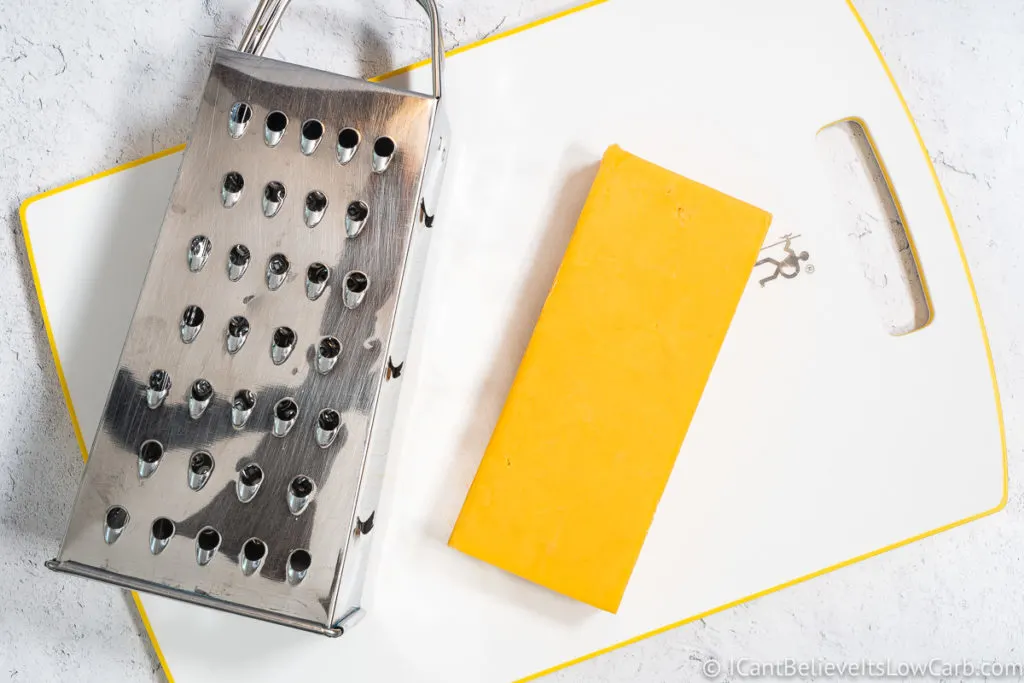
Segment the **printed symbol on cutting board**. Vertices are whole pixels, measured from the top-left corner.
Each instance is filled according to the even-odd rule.
[[[765,287],[767,283],[775,280],[780,277],[787,279],[792,279],[798,276],[802,270],[808,274],[814,274],[814,265],[807,263],[802,266],[801,262],[806,262],[810,257],[807,251],[796,252],[792,247],[792,242],[801,236],[799,235],[785,234],[779,241],[761,248],[761,252],[780,246],[785,254],[781,259],[768,257],[760,259],[755,264],[755,269],[762,266],[766,266],[759,273],[771,273],[759,280],[760,287]]]

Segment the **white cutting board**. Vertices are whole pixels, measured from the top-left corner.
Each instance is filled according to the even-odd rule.
[[[999,406],[983,325],[957,237],[923,145],[869,37],[845,1],[611,0],[453,56],[448,62],[446,99],[455,142],[428,267],[379,518],[364,622],[336,641],[156,597],[141,597],[168,674],[180,682],[302,679],[308,681],[504,681],[526,677],[661,628],[701,616],[995,511],[1005,503],[1006,469]],[[768,210],[775,218],[766,246],[794,233],[794,250],[809,252],[800,275],[759,285],[765,266],[756,268],[700,404],[618,614],[607,614],[547,591],[447,548],[446,543],[603,151],[611,143]],[[80,433],[92,438],[181,156],[172,153],[28,201],[23,214],[41,301]],[[915,244],[934,312],[930,325],[902,337],[886,334],[833,216],[814,141],[820,127],[851,115],[863,118],[875,138]],[[429,68],[398,75],[390,83],[427,89]],[[777,244],[763,253],[784,257]]]

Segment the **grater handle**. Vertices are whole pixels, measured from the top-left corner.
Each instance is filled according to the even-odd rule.
[[[291,0],[260,0],[252,18],[239,44],[240,51],[259,56],[263,54],[288,5]],[[416,0],[428,15],[431,37],[432,86],[434,98],[440,99],[442,92],[444,65],[444,53],[442,29],[438,11],[435,0]]]
[[[431,54],[433,95],[436,99],[441,100],[445,57],[441,22],[435,0],[417,0],[428,16],[431,35]]]
[[[260,0],[258,5],[239,45],[239,51],[261,56],[264,52],[290,0]]]

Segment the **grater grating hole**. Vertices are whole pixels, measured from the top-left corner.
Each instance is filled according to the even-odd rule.
[[[295,515],[302,514],[309,505],[313,498],[315,490],[315,484],[310,478],[304,475],[298,475],[290,482],[286,498],[288,507],[290,512]]]
[[[315,431],[315,439],[317,443],[321,448],[325,448],[331,445],[334,441],[339,432],[341,424],[341,419],[339,413],[332,409],[324,409],[318,414],[317,425]]]
[[[225,208],[232,208],[238,201],[244,187],[244,179],[242,175],[235,171],[231,171],[224,176],[221,192],[222,202]]]
[[[205,264],[212,248],[212,243],[205,235],[196,235],[190,241],[187,261],[190,272],[199,272]]]
[[[342,349],[342,345],[337,338],[328,336],[321,339],[317,346],[316,353],[316,365],[317,369],[320,374],[325,374],[331,370],[335,365]]]
[[[264,138],[267,145],[274,148],[281,140],[287,127],[288,119],[283,112],[274,110],[266,116]]]
[[[249,390],[241,390],[235,394],[233,401],[233,407],[239,410],[252,410],[255,404],[256,398],[254,393]]]
[[[200,530],[196,538],[196,555],[197,563],[201,566],[207,565],[212,559],[215,552],[219,547],[221,543],[221,534],[212,527],[207,526]]]
[[[327,282],[330,272],[329,268],[321,263],[317,262],[310,265],[307,271],[307,279],[314,284],[323,284]]]
[[[348,127],[341,130],[338,137],[337,150],[338,161],[343,165],[349,163],[355,155],[360,141],[360,135],[358,131]]]
[[[230,249],[228,257],[228,276],[230,281],[238,281],[244,274],[251,260],[251,254],[249,249],[243,244],[236,244]]]
[[[292,585],[296,585],[302,581],[306,576],[311,565],[312,561],[310,553],[303,549],[294,550],[289,554],[286,571],[288,582]]]
[[[368,207],[363,201],[352,201],[347,208],[347,216],[353,220],[358,221],[364,221],[368,214]]]
[[[286,190],[284,185],[277,181],[271,181],[265,186],[262,201],[262,207],[264,215],[269,218],[274,217],[279,212],[284,200],[286,196]]]
[[[205,315],[202,309],[195,305],[190,305],[185,310],[182,318],[182,322],[190,326],[200,326],[204,321]]]
[[[342,347],[340,341],[334,337],[326,337],[320,341],[318,350],[319,354],[325,358],[336,358],[339,356]]]
[[[279,402],[275,408],[275,413],[278,418],[286,420],[294,419],[297,413],[297,406],[293,400],[289,399],[284,399]]]
[[[293,495],[302,498],[308,497],[313,491],[314,487],[312,480],[302,474],[293,479],[290,485],[290,489]]]
[[[346,233],[349,238],[354,238],[363,230],[369,211],[367,205],[361,201],[353,201],[347,206],[345,221]]]
[[[307,195],[306,204],[307,209],[312,212],[321,212],[326,208],[327,202],[326,196],[321,191],[312,191]]]
[[[155,519],[152,525],[151,531],[153,538],[159,541],[165,541],[171,538],[175,532],[175,525],[170,519],[163,517]]]
[[[105,520],[108,527],[114,530],[122,530],[127,524],[130,516],[127,510],[120,506],[113,506],[107,511]]]
[[[251,258],[249,249],[244,244],[235,244],[232,248],[229,254],[229,260],[234,265],[242,266],[247,264]]]
[[[159,441],[150,439],[143,442],[140,447],[139,452],[139,456],[142,461],[146,463],[151,464],[158,462],[162,457],[164,453],[163,445]]]
[[[249,333],[250,327],[248,320],[243,316],[233,316],[229,321],[228,331],[233,336],[243,336]]]
[[[275,254],[270,259],[268,263],[268,269],[272,274],[281,275],[287,273],[289,266],[289,260],[282,254]]]
[[[244,134],[252,115],[252,110],[249,104],[244,102],[237,102],[232,107],[229,113],[228,122],[229,135],[233,138],[239,138]]]
[[[212,457],[208,452],[202,451],[198,451],[191,456],[189,466],[191,472],[198,475],[202,475],[209,474],[212,470],[214,466],[214,462]]]
[[[232,171],[225,175],[223,187],[226,191],[236,193],[241,192],[244,187],[244,178],[240,173]]]
[[[368,279],[364,273],[356,271],[349,274],[346,279],[346,289],[355,293],[361,293],[365,291],[368,285]]]
[[[256,573],[260,568],[267,553],[267,545],[261,540],[254,537],[246,541],[243,545],[241,558],[239,558],[241,571],[246,576],[250,576]]]
[[[226,343],[227,351],[231,354],[237,353],[244,345],[250,331],[250,324],[246,317],[239,315],[231,317],[228,322]]]
[[[311,565],[311,556],[308,551],[300,549],[294,551],[290,554],[288,564],[291,569],[298,572],[304,572],[308,570]]]
[[[382,136],[375,141],[374,150],[379,156],[388,157],[393,155],[396,147],[394,141],[390,138],[386,136]]]
[[[263,559],[267,553],[267,548],[264,542],[259,539],[253,538],[247,541],[243,547],[243,553],[245,558],[251,561],[257,561]]]
[[[151,526],[149,544],[150,552],[154,555],[159,555],[167,546],[175,533],[175,524],[169,519],[164,517],[160,517],[155,519]]]
[[[151,373],[148,384],[149,388],[155,391],[166,391],[170,389],[171,385],[170,375],[165,370],[159,369]]]
[[[129,522],[129,515],[126,509],[119,505],[116,505],[109,508],[105,514],[103,526],[103,536],[105,543],[110,544],[116,542]]]
[[[332,409],[325,409],[318,415],[318,425],[320,428],[328,431],[337,429],[340,425],[340,416],[338,412]]]
[[[360,141],[360,136],[357,130],[347,127],[340,131],[338,141],[338,145],[343,148],[350,149],[356,148]]]
[[[187,481],[189,488],[195,491],[201,490],[206,484],[215,466],[214,460],[211,454],[205,451],[197,451],[191,455],[189,461]]]
[[[277,328],[274,332],[272,339],[271,352],[271,359],[274,364],[279,365],[285,362],[291,354],[295,346],[297,339],[295,332],[289,327],[282,326]]]
[[[297,550],[291,554],[289,563],[292,568],[298,571],[306,571],[311,565],[311,556],[306,550]]]
[[[324,133],[324,126],[319,120],[313,119],[309,119],[303,123],[301,131],[300,146],[302,153],[308,156],[313,154],[316,150]]]
[[[311,119],[304,122],[302,129],[302,135],[309,140],[319,140],[322,136],[324,131],[323,124],[319,121],[315,119]]]
[[[257,493],[264,479],[264,474],[262,468],[256,464],[252,463],[247,465],[239,472],[236,484],[236,495],[240,502],[247,503],[253,499]]]
[[[279,133],[283,133],[287,126],[288,118],[284,113],[278,110],[268,113],[266,120],[266,127],[270,130]]]
[[[290,267],[290,263],[286,256],[280,253],[277,253],[272,255],[268,261],[267,267],[266,278],[268,288],[272,291],[276,290],[284,283]]]
[[[275,406],[275,415],[278,419],[285,420],[293,420],[297,417],[298,407],[294,400],[286,398],[278,402]]]
[[[260,466],[255,464],[249,464],[242,469],[239,476],[240,481],[246,486],[256,486],[262,482],[264,474]]]
[[[294,425],[298,414],[298,407],[295,401],[291,398],[284,398],[276,403],[274,409],[274,420],[272,434],[277,437],[282,437],[288,434]]]
[[[201,307],[194,305],[189,305],[183,312],[180,325],[180,331],[182,340],[186,343],[191,343],[198,335],[205,319],[205,313]]]
[[[317,262],[312,264],[307,268],[306,281],[306,290],[307,298],[314,301],[320,297],[327,286],[327,282],[330,276],[330,269],[322,263]]]
[[[209,399],[213,393],[213,387],[211,383],[204,379],[198,379],[193,384],[191,390],[191,397],[198,401],[204,401]]]
[[[214,529],[210,527],[206,527],[200,531],[197,538],[197,543],[200,548],[208,551],[215,550],[219,547],[221,540],[220,534]]]
[[[172,384],[170,376],[165,370],[157,369],[152,372],[149,377],[146,393],[148,408],[154,409],[160,406],[166,397]]]
[[[383,136],[376,139],[374,143],[372,159],[372,168],[375,173],[383,173],[388,167],[396,151],[396,145],[393,139],[387,136]]]
[[[306,571],[311,565],[311,556],[306,550],[296,550],[291,555],[289,559],[289,563],[292,568],[298,571]]]
[[[244,427],[252,413],[256,400],[255,394],[251,390],[244,389],[236,392],[232,400],[231,418],[233,427],[237,429]]]
[[[352,271],[346,275],[343,296],[343,302],[346,307],[350,309],[354,309],[362,302],[369,284],[368,277],[363,273],[359,271]]]
[[[286,197],[286,191],[284,185],[277,181],[270,181],[265,188],[264,195],[269,201],[280,202]]]
[[[157,440],[150,439],[143,442],[140,446],[138,454],[138,474],[141,479],[149,478],[157,469],[164,454],[164,446]]]
[[[323,217],[328,204],[327,196],[321,191],[315,190],[308,193],[305,199],[304,210],[304,220],[308,228],[312,228],[319,224]]]
[[[238,102],[231,108],[230,117],[231,121],[237,123],[247,123],[251,119],[252,111],[250,106],[244,102]]]
[[[190,390],[188,404],[189,414],[191,419],[198,419],[205,411],[209,404],[214,392],[212,384],[208,380],[200,378],[196,380],[192,385]]]
[[[275,330],[274,337],[274,342],[277,346],[284,347],[293,346],[295,342],[295,334],[289,327],[280,327]]]

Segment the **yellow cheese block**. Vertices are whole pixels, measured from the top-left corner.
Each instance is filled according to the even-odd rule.
[[[450,546],[528,580],[610,612],[617,611],[660,498],[771,221],[770,214],[645,161],[614,146],[607,150],[558,274],[449,542]]]

